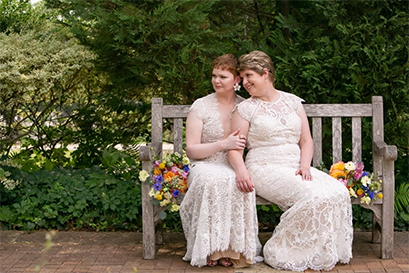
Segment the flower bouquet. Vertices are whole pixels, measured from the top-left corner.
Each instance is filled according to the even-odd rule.
[[[152,186],[149,194],[153,199],[153,203],[170,210],[171,213],[179,210],[179,206],[177,203],[176,199],[180,194],[185,192],[187,188],[186,180],[188,173],[190,170],[189,166],[190,162],[188,157],[184,154],[182,155],[176,152],[174,153],[165,155],[162,160],[155,160],[153,168],[149,174],[146,170],[139,171],[139,180],[143,182],[150,182]],[[162,219],[166,219],[166,214],[163,210],[158,216]]]
[[[382,181],[379,177],[375,177],[373,173],[371,173],[364,171],[364,165],[361,163],[355,163],[351,161],[346,163],[339,161],[331,166],[329,173],[329,175],[335,178],[345,185],[349,190],[350,196],[356,198],[360,198],[360,203],[370,205],[376,200],[382,198],[381,187]]]

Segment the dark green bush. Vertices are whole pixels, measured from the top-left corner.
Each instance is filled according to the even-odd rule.
[[[15,189],[9,190],[2,185],[0,189],[1,200],[0,205],[0,225],[2,229],[14,229],[31,230],[35,229],[84,230],[141,230],[141,202],[140,183],[135,184],[134,174],[137,166],[131,158],[122,153],[113,151],[104,151],[102,161],[106,164],[103,168],[98,166],[85,169],[76,169],[55,167],[51,170],[42,169],[29,172],[16,167],[4,166],[1,167],[11,175],[8,177],[21,182]]]

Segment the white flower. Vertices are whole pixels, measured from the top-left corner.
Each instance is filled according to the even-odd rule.
[[[365,204],[369,205],[369,204],[371,200],[369,197],[365,196],[364,195],[361,199],[361,203],[365,203]]]
[[[157,195],[157,193],[152,187],[148,194],[150,197],[153,197]]]
[[[167,200],[171,200],[172,198],[172,194],[168,192],[167,191],[164,195],[164,196]]]
[[[145,182],[149,176],[149,173],[145,170],[141,170],[139,173],[139,180],[143,182]]]
[[[349,171],[351,171],[355,170],[355,165],[352,161],[348,161],[350,162],[345,163],[344,168]]]
[[[369,176],[365,176],[361,178],[361,181],[362,185],[366,187],[370,184],[371,184],[371,178]]]

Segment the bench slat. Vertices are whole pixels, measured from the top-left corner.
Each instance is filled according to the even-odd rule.
[[[339,161],[342,161],[342,121],[340,117],[336,117],[332,118],[332,138],[333,158],[333,163],[335,163]]]
[[[163,105],[163,118],[186,118],[190,108],[190,105]]]
[[[322,119],[319,117],[316,117],[312,118],[312,133],[314,145],[313,156],[313,165],[314,167],[319,166],[321,161],[322,161]]]
[[[362,160],[362,148],[361,129],[361,118],[359,117],[353,117],[352,120],[352,157],[354,162],[361,162]]]
[[[308,117],[350,117],[355,116],[368,117],[372,116],[372,104],[303,104]]]
[[[182,154],[183,136],[183,118],[176,118],[175,117],[173,126],[174,136],[174,151],[179,153]]]

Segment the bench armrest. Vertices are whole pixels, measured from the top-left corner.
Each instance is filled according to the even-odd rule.
[[[152,149],[153,148],[149,145],[145,146],[141,146],[139,150],[139,157],[142,162],[144,161],[148,161],[151,162],[153,157]]]
[[[390,161],[396,161],[397,157],[397,147],[394,145],[388,145],[383,141],[375,141],[374,143],[373,141],[373,146],[374,152],[383,157],[385,160]]]

